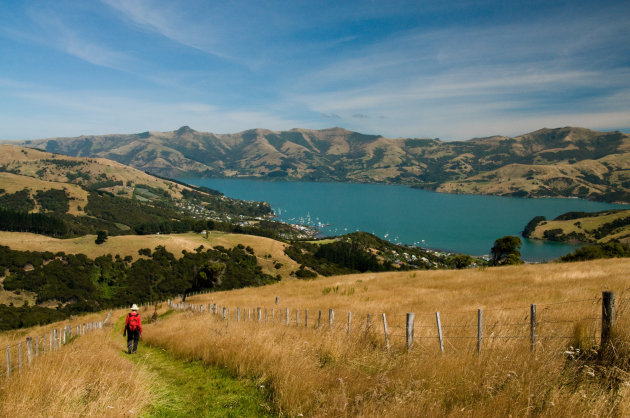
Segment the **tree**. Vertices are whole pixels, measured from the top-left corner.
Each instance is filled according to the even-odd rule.
[[[496,240],[491,250],[492,259],[491,260],[492,265],[509,265],[522,264],[523,262],[520,258],[521,254],[519,249],[521,248],[522,242],[517,236],[505,236]]]
[[[103,243],[107,240],[108,236],[107,232],[103,230],[101,230],[97,232],[97,237],[95,241],[96,244],[99,245]]]
[[[474,261],[472,256],[465,254],[458,254],[452,258],[452,261],[456,269],[463,269],[469,267],[473,262]]]

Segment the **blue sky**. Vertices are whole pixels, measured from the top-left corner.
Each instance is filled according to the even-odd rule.
[[[56,1],[4,0],[0,5],[0,140],[172,130],[186,124],[197,130],[228,133],[254,128],[280,130],[298,127],[317,129],[338,126],[357,131],[394,137],[438,137],[446,141],[498,134],[515,135],[546,127],[581,126],[593,129],[630,131],[630,2],[624,1],[422,1],[241,1],[237,0],[205,1],[118,0]]]

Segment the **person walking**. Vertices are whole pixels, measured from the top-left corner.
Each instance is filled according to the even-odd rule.
[[[131,312],[127,314],[125,326],[123,333],[123,336],[127,335],[127,346],[129,354],[136,354],[139,339],[142,334],[141,316],[138,312],[138,306],[134,303],[131,308]]]

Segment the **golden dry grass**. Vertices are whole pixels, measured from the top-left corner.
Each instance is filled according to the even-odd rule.
[[[29,367],[24,366],[21,373],[15,372],[9,381],[3,377],[0,381],[0,415],[8,417],[93,416],[136,416],[150,403],[154,401],[154,395],[150,390],[152,377],[140,368],[134,368],[131,362],[120,354],[120,345],[112,342],[106,335],[109,329],[94,331],[73,341],[57,351],[35,357]]]
[[[579,218],[570,220],[551,220],[547,221],[543,224],[539,224],[532,233],[531,238],[538,239],[543,239],[545,231],[556,229],[562,229],[564,235],[572,232],[583,233],[588,237],[595,239],[593,235],[589,232],[596,229],[606,223],[612,222],[616,220],[630,216],[630,209],[618,212],[600,216]],[[621,240],[625,242],[630,242],[630,226],[626,226],[616,229],[615,233],[604,237],[596,241],[606,242],[616,238],[625,238]]]
[[[69,208],[68,213],[75,216],[85,214],[83,210],[88,202],[88,192],[77,185],[63,182],[47,181],[32,177],[5,172],[0,173],[0,183],[6,193],[13,193],[25,189],[29,189],[32,198],[36,191],[59,190],[65,190],[69,198]],[[36,211],[40,208],[36,208]]]
[[[567,264],[531,265],[470,271],[446,271],[391,273],[342,276],[305,282],[282,283],[271,286],[195,296],[186,300],[193,303],[217,303],[230,308],[231,320],[227,321],[205,313],[182,313],[147,328],[145,340],[182,356],[229,368],[234,374],[255,378],[269,389],[277,410],[288,415],[327,416],[567,416],[603,415],[624,416],[630,412],[630,377],[624,370],[567,360],[566,350],[571,344],[587,350],[597,342],[601,304],[597,299],[603,290],[616,290],[620,315],[618,324],[625,329],[629,322],[624,308],[630,259]],[[235,321],[236,306],[246,308],[262,307],[268,309],[268,322]],[[528,318],[530,303],[536,303],[538,310],[538,339],[536,356],[530,353]],[[416,340],[410,352],[405,349],[404,320],[406,312],[416,312]],[[476,354],[476,308],[484,308],[484,342],[481,357]],[[444,330],[446,355],[440,356],[435,327],[435,311],[440,311]],[[327,324],[327,308],[335,308],[335,327],[315,329],[318,311],[322,310]],[[379,314],[387,312],[392,349],[386,350]],[[291,307],[291,326],[285,326],[281,312]],[[347,311],[352,311],[353,322],[350,337],[346,333]],[[372,314],[372,330],[365,332],[366,313]],[[304,309],[309,309],[309,327],[304,326]],[[295,323],[295,308],[300,308],[300,324]],[[280,296],[280,306],[274,304],[275,296]]]
[[[5,144],[0,144],[0,164],[5,165],[9,169],[18,171],[22,176],[40,178],[39,170],[46,168],[42,180],[53,182],[67,182],[67,168],[58,168],[41,160],[46,159],[54,159],[74,162],[75,161],[84,163],[79,167],[81,171],[89,174],[91,178],[99,178],[102,174],[113,180],[119,180],[126,184],[128,180],[134,184],[143,184],[165,190],[174,198],[182,198],[181,190],[185,187],[175,183],[152,176],[144,172],[111,160],[100,158],[71,157],[47,152],[35,149]]]
[[[222,245],[227,248],[232,248],[239,244],[252,247],[264,272],[273,275],[279,274],[285,278],[299,267],[297,263],[284,254],[286,244],[269,238],[240,234],[229,234],[215,231],[211,231],[207,240],[204,235],[195,233],[160,235],[138,235],[110,236],[105,243],[99,245],[95,244],[96,235],[88,235],[71,239],[59,239],[35,234],[0,231],[0,245],[5,245],[15,250],[28,251],[50,251],[54,253],[61,251],[71,254],[81,253],[93,258],[108,254],[116,254],[138,258],[138,249],[147,248],[153,249],[159,245],[163,246],[177,257],[182,257],[182,250],[192,251],[202,245],[206,248]],[[283,266],[279,269],[274,269],[274,262],[280,262]],[[272,258],[264,258],[268,254]]]

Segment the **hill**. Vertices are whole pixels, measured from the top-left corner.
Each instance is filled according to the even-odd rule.
[[[107,159],[72,157],[10,145],[0,145],[0,229],[40,233],[60,237],[79,236],[105,229],[110,235],[182,232],[191,230],[222,229],[254,232],[255,229],[268,229],[267,235],[281,234],[297,236],[298,232],[287,225],[272,221],[272,212],[269,204],[264,202],[251,202],[228,198],[217,191],[202,187],[191,186],[164,178],[160,178]]]
[[[627,416],[630,409],[628,394],[630,380],[627,296],[628,259],[561,264],[529,265],[478,270],[371,273],[330,277],[315,281],[294,281],[262,287],[201,294],[186,299],[197,307],[212,303],[230,310],[229,317],[191,310],[173,310],[164,304],[142,308],[143,334],[137,356],[122,356],[124,341],[119,335],[125,310],[115,311],[107,327],[69,341],[57,351],[43,352],[0,388],[0,410],[7,416],[26,411],[44,415],[127,415],[131,404],[135,415],[179,415],[185,410],[207,411],[210,399],[197,394],[218,392],[222,403],[212,411],[241,411],[245,402],[233,386],[210,378],[216,368],[256,389],[260,396],[254,399],[272,416],[505,416],[526,415],[570,417],[592,415]],[[58,329],[104,318],[103,312],[42,327],[0,333],[2,347],[12,346],[12,364],[17,368],[17,342]],[[599,347],[602,290],[616,291],[616,325],[614,329],[614,355],[610,356]],[[406,348],[405,323],[407,312],[415,313],[415,344]],[[529,316],[531,303],[537,303],[536,340],[532,353]],[[440,313],[445,351],[440,354],[435,312]],[[483,309],[481,352],[477,352],[478,309]],[[382,319],[385,312],[388,325],[389,349],[385,343]],[[328,309],[334,309],[334,323],[329,326]],[[164,362],[170,362],[171,375],[164,375]],[[259,321],[254,313],[258,306],[264,314]],[[85,397],[85,387],[96,388]],[[324,313],[318,328],[318,314]],[[370,327],[365,319],[371,314]]]
[[[126,135],[88,136],[22,141],[22,145],[74,156],[104,157],[153,173],[169,177],[201,176],[216,177],[242,177],[284,180],[372,182],[410,185],[450,193],[466,193],[529,197],[557,196],[562,197],[576,197],[614,202],[630,202],[630,136],[619,132],[597,132],[582,128],[570,127],[540,130],[515,137],[498,136],[451,142],[425,138],[387,138],[377,135],[366,135],[337,128],[318,130],[295,129],[277,132],[261,129],[250,130],[234,134],[217,134],[197,131],[185,126],[172,132],[148,132]]]
[[[526,238],[555,241],[568,241],[588,243],[605,243],[614,240],[630,244],[630,210],[609,210],[595,213],[575,212],[566,213],[548,221],[543,217],[535,217],[528,225],[523,234]]]

